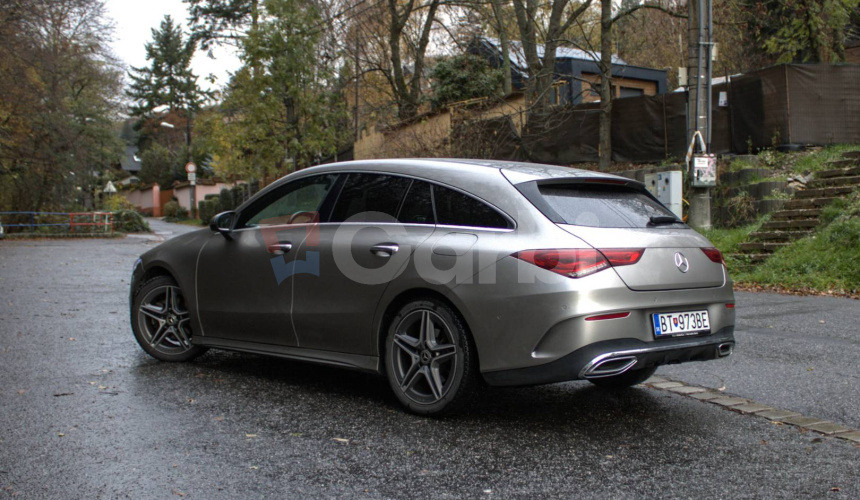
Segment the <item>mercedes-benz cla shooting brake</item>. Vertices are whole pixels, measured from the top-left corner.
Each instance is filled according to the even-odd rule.
[[[235,210],[214,216],[210,228],[176,237],[143,254],[134,267],[131,288],[131,322],[135,338],[147,353],[163,361],[188,361],[213,348],[264,354],[384,374],[400,402],[412,412],[429,415],[450,411],[470,399],[470,394],[484,383],[496,386],[532,385],[584,379],[602,387],[623,388],[645,381],[659,365],[719,358],[730,354],[734,344],[734,296],[721,253],[651,196],[641,183],[612,175],[546,165],[470,160],[376,160],[332,164],[301,170],[276,181]]]

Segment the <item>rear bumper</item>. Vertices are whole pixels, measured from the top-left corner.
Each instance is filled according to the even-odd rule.
[[[597,378],[615,375],[631,370],[692,361],[704,361],[721,358],[729,355],[735,343],[733,326],[727,326],[715,333],[706,336],[666,339],[648,342],[630,338],[609,340],[590,344],[550,363],[517,369],[486,372],[482,374],[488,384],[495,386],[512,386],[535,385],[582,379]]]

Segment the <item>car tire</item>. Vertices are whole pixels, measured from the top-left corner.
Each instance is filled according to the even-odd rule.
[[[602,388],[615,390],[628,388],[641,383],[645,381],[656,372],[657,366],[636,370],[628,371],[618,375],[591,379],[588,380],[595,385]]]
[[[134,295],[131,311],[131,320],[134,337],[145,352],[160,361],[178,362],[189,361],[205,353],[207,348],[193,345],[189,310],[185,304],[184,295],[175,280],[168,276],[158,276],[145,282]]]
[[[438,416],[462,409],[480,385],[476,351],[467,329],[459,314],[444,302],[433,299],[414,300],[402,307],[390,323],[385,342],[385,370],[390,386],[400,402],[412,413],[427,416]]]

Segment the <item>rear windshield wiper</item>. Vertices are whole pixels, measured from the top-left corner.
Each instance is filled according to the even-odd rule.
[[[649,219],[649,225],[658,225],[679,223],[681,222],[678,218],[671,216],[651,216]]]

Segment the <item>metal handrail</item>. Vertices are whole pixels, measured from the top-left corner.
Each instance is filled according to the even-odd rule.
[[[47,212],[25,211],[0,211],[0,223],[5,228],[29,228],[31,233],[37,228],[42,227],[67,227],[67,231],[70,235],[79,227],[103,227],[105,233],[113,233],[113,214],[110,212],[99,211],[89,212]],[[2,216],[29,216],[29,222],[2,223]],[[38,217],[52,217],[68,217],[67,221],[61,222],[37,222]],[[80,218],[86,219],[80,222]]]

